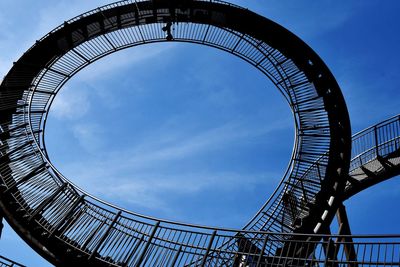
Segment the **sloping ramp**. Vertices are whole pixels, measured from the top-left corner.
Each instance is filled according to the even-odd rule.
[[[352,158],[349,173],[349,175],[344,194],[344,199],[347,199],[363,190],[381,182],[396,176],[400,174],[400,114],[389,119],[372,126],[360,132],[353,136],[352,148]]]

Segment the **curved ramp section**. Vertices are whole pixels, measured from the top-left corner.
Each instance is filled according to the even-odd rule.
[[[316,53],[295,36],[280,26],[246,9],[220,1],[176,1],[159,0],[155,1],[125,1],[114,3],[78,16],[60,26],[40,40],[19,59],[4,79],[0,88],[0,182],[1,190],[0,207],[9,223],[20,236],[40,254],[57,266],[77,264],[88,266],[229,266],[236,264],[238,254],[254,254],[257,248],[265,259],[274,258],[283,253],[305,259],[312,253],[311,247],[297,247],[302,242],[310,242],[321,236],[312,235],[321,232],[330,224],[340,200],[339,196],[344,189],[350,160],[351,135],[347,109],[339,87],[331,73]],[[283,94],[293,112],[296,128],[296,142],[288,170],[275,192],[246,227],[245,231],[199,226],[168,221],[141,215],[117,207],[91,195],[64,177],[52,164],[47,155],[44,141],[44,132],[47,115],[54,98],[65,83],[80,70],[102,57],[128,47],[166,41],[187,42],[214,47],[242,58],[267,76]],[[295,233],[312,233],[309,235],[295,235]]]
[[[352,145],[352,159],[350,165],[349,175],[344,194],[344,199],[347,199],[361,191],[381,182],[400,174],[400,114],[368,128],[354,135]]]

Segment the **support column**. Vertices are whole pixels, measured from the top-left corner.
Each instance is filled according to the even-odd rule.
[[[339,267],[337,260],[338,247],[334,240],[332,239],[331,234],[329,227],[324,231],[327,235],[322,238],[323,241],[322,245],[324,250],[325,255],[325,259],[324,266],[329,267]]]
[[[351,232],[350,225],[348,219],[346,210],[344,205],[341,203],[338,208],[336,215],[339,227],[339,235],[346,235],[337,240],[338,245],[343,245],[344,247],[344,252],[346,256],[346,260],[349,261],[348,266],[351,267],[358,267],[356,250],[355,249],[352,237],[351,236]]]

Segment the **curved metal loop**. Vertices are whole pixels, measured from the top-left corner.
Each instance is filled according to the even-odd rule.
[[[206,264],[236,261],[238,253],[261,254],[272,258],[284,251],[292,253],[293,238],[297,246],[306,237],[295,233],[321,233],[331,221],[339,201],[337,197],[343,192],[349,167],[351,142],[349,118],[344,100],[336,81],[322,60],[302,41],[279,25],[248,10],[220,1],[158,1],[122,1],[88,12],[65,23],[41,39],[18,60],[5,78],[0,88],[1,128],[2,142],[0,170],[4,192],[0,203],[12,225],[37,251],[56,264],[58,259],[81,263],[81,259],[118,266],[133,265],[168,265],[174,258],[179,266]],[[291,161],[285,175],[269,200],[241,231],[167,221],[130,212],[96,198],[72,183],[55,168],[48,157],[44,141],[45,121],[54,97],[68,80],[83,68],[103,57],[122,49],[139,45],[166,41],[187,42],[210,46],[228,52],[245,60],[266,75],[282,93],[293,112],[296,129],[296,138]],[[28,235],[22,232],[33,223],[38,231]],[[64,256],[64,248],[73,248],[75,256]],[[15,210],[24,211],[24,218],[13,215]],[[179,23],[172,31],[168,26],[170,22]]]

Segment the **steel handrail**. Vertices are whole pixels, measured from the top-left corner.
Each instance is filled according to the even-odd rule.
[[[39,133],[37,138],[36,135],[37,130],[43,127],[42,121],[47,119],[47,115],[41,116],[34,116],[35,112],[40,114],[40,111],[47,111],[49,107],[46,103],[51,103],[55,99],[51,97],[47,98],[35,93],[42,80],[46,83],[46,77],[47,72],[45,70],[57,65],[54,62],[61,58],[60,62],[65,62],[61,59],[64,54],[58,58],[48,62],[49,65],[41,69],[41,66],[37,66],[38,74],[34,77],[34,82],[37,82],[36,86],[27,88],[30,90],[28,95],[29,97],[28,101],[24,100],[29,103],[28,109],[23,109],[22,116],[20,109],[18,112],[17,122],[21,120],[28,121],[28,130],[31,135],[24,137],[27,139],[33,138],[34,145],[33,149],[38,149],[39,156],[35,158],[40,158],[41,162],[48,164],[49,168],[43,175],[47,179],[46,182],[56,182],[57,185],[67,182],[69,186],[63,188],[77,190],[78,194],[69,190],[65,192],[58,198],[54,198],[53,195],[49,196],[44,187],[38,189],[40,194],[51,197],[55,203],[52,207],[56,209],[55,215],[44,216],[40,215],[36,222],[44,233],[64,241],[67,244],[79,250],[83,251],[87,248],[85,244],[89,244],[90,239],[87,235],[87,231],[81,233],[77,228],[77,234],[72,233],[70,238],[60,227],[66,218],[72,214],[82,198],[77,196],[81,194],[87,198],[79,208],[79,213],[76,214],[76,220],[82,220],[82,222],[89,225],[85,229],[100,235],[96,229],[102,229],[103,225],[108,227],[107,233],[111,229],[121,232],[123,238],[133,238],[127,237],[135,228],[128,228],[137,223],[140,227],[139,233],[146,241],[145,249],[150,245],[154,235],[154,241],[165,242],[162,236],[158,236],[156,232],[158,228],[167,231],[168,227],[173,225],[174,228],[169,228],[170,232],[175,231],[181,233],[199,234],[196,236],[202,239],[205,238],[207,242],[211,242],[209,248],[216,249],[211,246],[213,241],[212,237],[221,238],[220,242],[224,241],[234,242],[238,240],[235,236],[239,233],[244,233],[247,235],[255,235],[258,237],[268,232],[275,237],[280,237],[273,242],[277,242],[271,245],[273,250],[280,246],[289,239],[294,236],[291,229],[286,230],[288,228],[282,218],[282,222],[272,222],[271,225],[275,228],[260,228],[259,230],[265,230],[265,232],[252,229],[251,231],[232,229],[228,229],[213,227],[207,227],[198,225],[176,222],[142,215],[126,210],[106,202],[91,195],[83,193],[77,188],[65,177],[56,169],[51,167],[51,163],[46,152],[46,150],[42,151],[43,146],[45,148],[44,138],[44,133]],[[258,49],[261,53],[257,54],[257,57],[251,58],[251,51],[248,55],[243,52],[243,57],[248,56],[249,62],[253,62],[253,65],[259,65],[260,59],[267,59],[269,63],[264,70],[266,73],[270,70],[266,69],[272,66],[271,75],[273,81],[278,88],[282,88],[288,94],[288,98],[296,103],[289,102],[295,116],[295,145],[292,152],[292,158],[285,173],[284,177],[290,174],[302,176],[303,172],[297,172],[299,167],[305,169],[312,166],[312,162],[306,160],[300,163],[300,159],[294,163],[293,158],[299,155],[298,149],[303,149],[303,153],[308,153],[316,156],[307,156],[307,159],[317,158],[319,151],[314,152],[314,146],[307,142],[307,138],[302,138],[299,141],[298,134],[299,132],[297,123],[301,124],[304,117],[304,124],[308,126],[301,130],[312,132],[317,131],[324,133],[317,137],[310,138],[313,140],[318,140],[320,145],[320,150],[330,147],[332,140],[330,134],[335,134],[335,141],[339,143],[343,140],[347,140],[350,136],[343,130],[349,130],[347,118],[346,114],[339,113],[346,109],[343,102],[341,102],[341,94],[332,76],[318,56],[308,48],[304,46],[305,53],[301,55],[303,61],[299,60],[300,67],[303,62],[307,62],[308,66],[303,66],[305,69],[300,69],[291,58],[284,55],[277,49],[271,47],[259,40],[255,43],[254,38],[247,40],[245,50],[254,46],[264,45],[263,50]],[[22,192],[25,187],[17,187],[17,191],[11,193],[23,210],[24,210],[33,217],[32,207],[36,207],[37,201],[31,196],[36,194],[36,184],[33,184],[34,187],[28,187],[32,185],[27,184],[27,192]],[[306,72],[316,66],[320,69],[321,74],[317,78],[322,80],[326,79],[332,84],[326,95],[321,92],[325,89],[320,87],[318,91],[312,84],[312,78],[315,73],[314,71]],[[282,189],[283,182],[281,182],[268,202],[263,207],[263,209],[268,207],[270,201],[275,200],[274,204],[279,206],[276,216],[278,218],[285,215],[281,207],[281,194],[277,196],[278,188]],[[53,94],[57,92],[68,78],[61,79],[55,75],[47,77],[51,80],[59,81],[56,86],[44,86],[45,91],[49,91]],[[339,156],[341,150],[347,159],[348,150],[344,148],[347,143],[340,147],[336,148],[328,155],[334,159]],[[67,67],[61,69],[66,71],[67,77],[76,72],[85,65],[80,65],[79,60],[72,61],[72,71],[68,71]],[[101,55],[106,55],[107,53],[101,51],[101,49],[107,49],[107,44],[100,49],[91,51],[91,53],[96,52],[89,58],[95,60],[101,58]],[[89,249],[90,254],[100,260],[102,258],[95,255],[101,244],[105,239],[102,238],[96,246]],[[226,49],[231,49],[231,54],[235,50],[236,46],[232,47],[235,43],[238,44],[245,35],[243,34],[239,40],[235,39],[226,45]],[[282,227],[282,231],[290,231],[282,236],[267,230],[276,228],[275,226]],[[324,195],[321,195],[321,198],[328,198],[336,192],[331,188],[325,188],[324,192],[328,192]],[[192,247],[188,242],[178,238],[171,241],[178,242],[186,248]],[[347,163],[338,159],[340,161],[331,161],[333,166],[342,165],[345,169]],[[323,100],[338,101],[337,105],[325,106]],[[153,39],[156,40],[161,28],[157,28],[153,33],[155,32]],[[23,177],[18,176],[10,182],[21,182]],[[217,31],[224,28],[222,26],[216,30],[220,36],[225,37],[223,33]],[[29,171],[33,166],[23,166],[25,171]],[[27,203],[24,198],[24,194],[33,202]],[[206,244],[193,247],[203,249],[206,248]],[[206,230],[214,230],[214,234],[207,232],[200,232]],[[335,116],[328,117],[329,112],[334,112]],[[102,13],[101,9],[97,9],[90,14],[98,12]],[[314,194],[316,189],[312,188],[309,194]],[[134,218],[124,217],[126,214],[135,216]],[[80,235],[84,238],[88,238],[83,244]],[[67,26],[65,35],[73,33],[68,31],[68,27]],[[343,107],[338,111],[332,110],[340,106]],[[198,252],[188,251],[186,252],[193,255]],[[22,138],[16,140],[24,143],[25,139]],[[324,206],[326,212],[333,210]],[[214,46],[220,45],[221,49],[224,47],[216,42]],[[188,34],[188,41],[193,41],[190,36]],[[235,252],[227,250],[226,253],[230,254]],[[345,129],[337,127],[340,123]],[[260,210],[255,217],[257,217],[263,210]],[[94,21],[97,22],[97,17],[93,16]],[[147,221],[140,221],[136,218],[144,219]],[[74,229],[77,221],[72,223]],[[204,4],[205,9],[207,11],[208,5]],[[265,219],[263,214],[259,220]],[[207,36],[208,31],[202,33]],[[52,37],[59,38],[59,34]],[[119,5],[112,5],[108,7],[114,7]],[[297,41],[296,36],[292,40]],[[122,211],[123,215],[116,211]],[[308,125],[307,121],[313,122]],[[79,26],[78,23],[72,27]],[[293,60],[298,59],[298,57],[294,57]],[[320,127],[321,130],[314,130]],[[112,253],[119,253],[117,250]],[[343,139],[338,137],[343,135]],[[128,14],[132,13],[129,9]],[[30,54],[38,53],[35,51]],[[295,96],[298,92],[299,97]],[[59,233],[55,234],[56,229]],[[39,50],[44,47],[38,47]],[[22,59],[20,64],[24,63]],[[28,91],[23,90],[25,94]],[[298,177],[289,177],[293,179]],[[310,236],[316,238],[319,236]],[[251,240],[257,240],[255,237]],[[205,2],[203,1],[194,1],[197,2]],[[259,39],[263,40],[264,36]],[[260,68],[264,68],[261,64]],[[306,101],[306,105],[302,104]],[[182,39],[186,38],[183,35]],[[304,83],[307,86],[303,87]],[[235,25],[231,27],[234,29]],[[301,86],[296,88],[299,84]],[[132,12],[137,14],[138,12]]]
[[[397,121],[400,121],[400,114],[393,116],[378,123],[368,127],[354,134],[352,140],[359,138],[364,135],[366,134],[366,132],[377,127],[383,127],[388,125]]]

